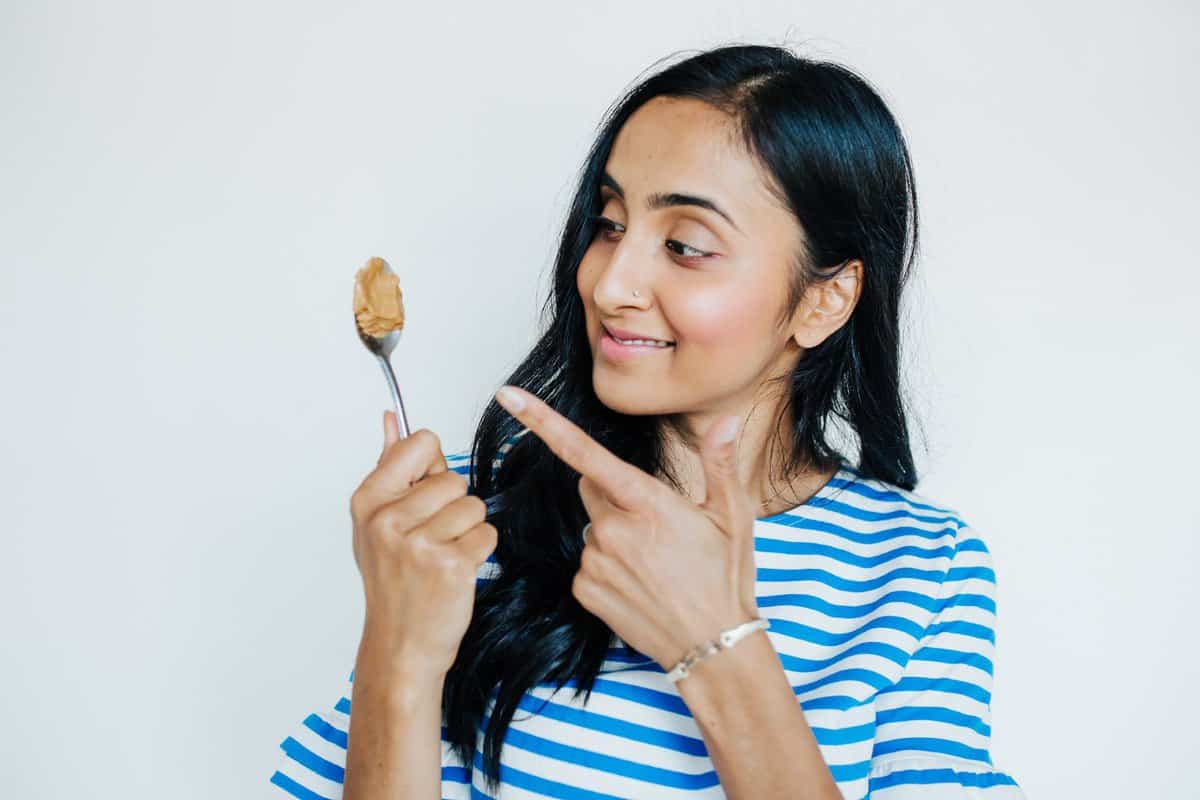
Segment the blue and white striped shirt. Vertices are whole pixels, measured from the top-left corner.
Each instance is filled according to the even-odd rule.
[[[1023,790],[990,758],[990,707],[995,647],[995,574],[984,538],[954,511],[893,485],[867,478],[845,463],[833,479],[805,503],[789,511],[754,521],[759,614],[770,621],[767,631],[830,771],[846,800],[1025,800]],[[535,687],[526,694],[505,738],[498,799],[521,800],[536,798],[706,800],[725,797],[696,722],[660,665],[615,639],[588,703],[574,696],[574,681],[556,693],[553,683]],[[309,800],[342,798],[353,671],[338,698],[309,714],[283,741],[271,783],[283,795]],[[442,731],[442,797],[448,800],[491,798],[483,789],[480,732],[472,765],[458,761]],[[447,456],[452,469],[467,474],[470,454]],[[489,557],[478,580],[493,580],[497,566]]]

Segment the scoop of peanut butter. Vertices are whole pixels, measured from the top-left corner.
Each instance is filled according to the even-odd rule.
[[[354,289],[354,314],[363,331],[372,336],[381,337],[391,332],[402,329],[405,319],[401,292],[398,277],[389,268],[385,259],[373,257],[357,272]]]

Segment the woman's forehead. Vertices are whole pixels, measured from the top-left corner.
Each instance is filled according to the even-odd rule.
[[[743,229],[775,202],[765,188],[756,163],[731,131],[736,129],[728,115],[697,99],[655,98],[634,112],[618,133],[604,170],[623,188],[627,200],[662,193],[678,193],[708,198],[725,210]]]

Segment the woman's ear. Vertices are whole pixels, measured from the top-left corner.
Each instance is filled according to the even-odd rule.
[[[844,324],[849,318],[861,295],[863,276],[863,265],[861,260],[855,259],[848,262],[834,278],[815,283],[807,289],[792,319],[792,337],[798,345],[807,349],[815,347]]]

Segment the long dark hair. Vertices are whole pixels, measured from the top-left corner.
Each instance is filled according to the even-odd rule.
[[[598,401],[592,385],[592,358],[574,275],[595,234],[588,216],[599,212],[599,180],[617,133],[636,109],[657,96],[697,99],[728,113],[779,201],[793,212],[805,237],[790,279],[788,314],[811,283],[832,278],[850,258],[863,260],[863,291],[848,321],[797,362],[786,395],[794,421],[784,475],[803,465],[824,471],[844,460],[864,475],[910,490],[917,484],[900,381],[900,298],[917,250],[917,205],[910,157],[899,126],[876,90],[844,65],[810,60],[775,45],[734,45],[700,52],[640,82],[609,109],[583,166],[558,249],[552,293],[543,312],[549,323],[531,352],[506,381],[534,393],[622,459],[650,473],[670,476],[657,417],[618,414]],[[577,489],[578,475],[493,400],[483,413],[472,443],[471,492],[488,501],[488,519],[498,530],[496,579],[480,582],[471,623],[444,684],[443,707],[447,735],[464,764],[471,767],[477,733],[490,697],[495,697],[481,753],[487,785],[498,786],[501,745],[524,692],[545,681],[559,687],[574,677],[580,692],[589,695],[614,638],[608,626],[580,605],[569,590],[583,550],[579,532],[587,520]],[[829,426],[841,422],[858,438],[859,458],[853,461],[829,442]]]

